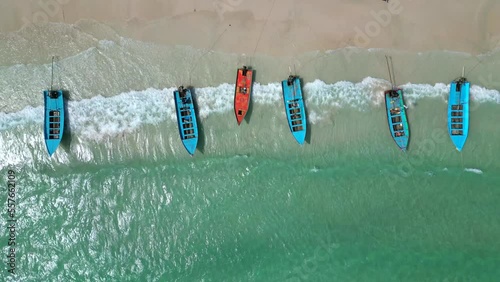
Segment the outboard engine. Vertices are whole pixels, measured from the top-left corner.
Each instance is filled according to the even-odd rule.
[[[466,78],[462,77],[456,81],[456,92],[460,92],[461,90],[462,83],[463,85],[466,81]]]
[[[397,98],[399,95],[397,91],[396,90],[392,90],[389,92],[389,96],[392,98]]]
[[[49,93],[49,97],[53,99],[58,98],[59,94],[58,91],[52,90],[50,90]]]

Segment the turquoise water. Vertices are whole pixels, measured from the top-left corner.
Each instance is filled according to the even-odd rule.
[[[447,134],[446,123],[447,82],[426,84],[425,80],[404,84],[411,135],[408,153],[401,152],[390,137],[381,93],[389,84],[383,79],[365,76],[353,82],[305,79],[315,73],[305,71],[304,93],[310,129],[306,146],[298,146],[289,132],[283,108],[278,79],[260,80],[254,90],[253,106],[248,120],[238,127],[231,108],[234,74],[214,73],[195,90],[199,112],[201,137],[198,151],[190,158],[179,140],[171,91],[187,70],[163,70],[164,55],[151,53],[163,59],[156,64],[143,64],[153,59],[136,50],[155,48],[143,43],[123,43],[126,39],[88,39],[88,46],[79,41],[83,35],[79,33],[72,46],[81,46],[59,59],[59,84],[69,91],[69,133],[53,157],[48,157],[43,143],[41,90],[47,85],[48,58],[43,54],[24,59],[3,57],[1,88],[3,111],[0,115],[0,172],[7,182],[8,169],[16,172],[17,202],[16,277],[8,276],[6,263],[2,275],[18,281],[496,281],[500,276],[499,163],[498,154],[500,94],[486,85],[472,87],[471,123],[469,137],[463,151],[457,153]],[[194,57],[204,52],[187,47],[170,50],[175,62],[187,53]],[[7,252],[8,232],[4,230],[1,237],[4,262]],[[232,69],[232,64],[241,58],[235,56],[218,67]],[[19,98],[11,105],[3,97]],[[8,218],[4,213],[1,218],[3,226]],[[107,79],[102,72],[117,79]]]

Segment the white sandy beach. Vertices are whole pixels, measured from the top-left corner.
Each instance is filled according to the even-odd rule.
[[[295,55],[304,51],[331,50],[351,46],[366,48],[384,48],[415,52],[435,50],[446,50],[478,54],[487,52],[499,46],[500,34],[500,11],[500,2],[495,0],[468,1],[464,0],[421,1],[391,0],[389,4],[379,0],[311,0],[307,1],[277,0],[112,0],[108,1],[94,0],[35,0],[31,1],[3,0],[0,4],[0,33],[12,32],[32,23],[58,22],[73,23],[87,19],[92,19],[112,26],[123,36],[161,44],[188,45],[198,48],[204,48],[239,53],[253,54],[254,50],[258,53],[272,55]]]

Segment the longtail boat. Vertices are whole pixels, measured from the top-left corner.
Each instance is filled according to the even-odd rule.
[[[193,98],[190,90],[181,86],[176,90],[174,92],[174,97],[180,138],[185,148],[191,156],[193,155],[196,149],[198,141],[198,130],[195,111],[194,107]]]
[[[395,86],[395,79],[394,75],[392,62],[392,58],[386,56],[386,59],[389,72],[390,80],[393,88],[384,92],[385,102],[389,128],[391,135],[395,142],[402,151],[406,151],[409,141],[410,134],[408,121],[406,113],[406,107],[404,103],[403,94],[403,90]]]
[[[254,71],[250,68],[243,66],[244,67],[237,70],[236,84],[235,85],[234,107],[235,115],[239,126],[247,114],[251,97],[252,92],[253,80],[253,73]]]
[[[290,75],[288,79],[282,81],[282,86],[285,109],[289,127],[292,134],[295,139],[300,145],[304,145],[306,134],[306,128],[307,128],[305,108],[303,99],[301,85],[299,76]]]
[[[65,111],[63,94],[63,90],[53,90],[53,70],[54,58],[52,58],[52,80],[50,90],[43,90],[44,102],[44,137],[46,146],[49,156],[52,156],[58,147],[62,139],[64,127],[65,115]]]
[[[468,136],[469,120],[469,108],[470,84],[465,77],[463,72],[462,77],[461,77],[451,82],[450,87],[450,92],[448,102],[448,130],[452,141],[458,151],[461,151],[465,143]]]

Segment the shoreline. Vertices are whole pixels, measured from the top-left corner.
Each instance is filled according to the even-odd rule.
[[[362,83],[367,78],[373,78],[389,86],[385,61],[385,50],[370,50],[358,49],[349,59],[340,51],[326,52],[310,52],[295,59],[285,57],[259,56],[248,58],[218,51],[208,52],[188,46],[169,47],[128,40],[109,41],[109,40],[90,42],[95,45],[60,58],[56,65],[55,86],[71,90],[73,100],[89,99],[96,96],[110,97],[133,91],[143,91],[150,88],[159,89],[169,88],[181,85],[207,89],[227,83],[234,84],[236,68],[249,62],[256,71],[256,83],[264,85],[281,81],[289,76],[289,67],[295,63],[297,73],[306,84],[318,80],[328,85],[347,81],[355,84]],[[485,57],[479,65],[476,57],[462,53],[433,51],[416,54],[409,52],[392,52],[396,75],[396,84],[401,86],[409,83],[420,86],[442,84],[448,85],[452,80],[461,75],[462,66],[466,66],[466,75],[473,85],[499,91],[500,87],[492,74],[500,71],[500,66],[494,62],[500,58],[500,50]],[[38,58],[38,63],[30,62],[0,67],[0,76],[6,78],[0,84],[4,90],[0,93],[0,97],[4,97],[0,103],[0,109],[9,106],[9,96],[18,95],[18,103],[13,107],[19,110],[18,106],[38,105],[42,100],[34,99],[42,90],[50,84],[50,53],[59,51],[52,48],[43,52],[47,55]]]

